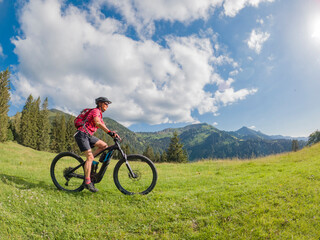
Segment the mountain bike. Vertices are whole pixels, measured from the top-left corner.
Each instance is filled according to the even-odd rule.
[[[125,154],[121,147],[119,139],[115,138],[114,141],[115,144],[98,153],[95,157],[101,155],[98,163],[97,161],[93,161],[91,169],[91,181],[94,183],[98,183],[102,180],[115,151],[119,151],[121,157],[114,168],[113,175],[113,179],[116,186],[121,192],[128,195],[139,194],[145,195],[151,192],[155,187],[157,180],[157,172],[155,167],[151,160],[144,156],[136,154],[128,155]],[[50,170],[51,177],[54,184],[59,190],[63,190],[71,192],[81,192],[84,188],[84,180],[85,182],[84,167],[85,161],[77,154],[70,152],[61,152],[53,159]],[[99,170],[99,162],[103,164],[101,166]]]

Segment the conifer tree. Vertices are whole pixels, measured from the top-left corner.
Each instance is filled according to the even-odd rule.
[[[129,144],[125,144],[123,148],[122,148],[127,155],[132,154],[132,150]]]
[[[298,140],[292,140],[292,151],[296,152],[297,150],[298,152],[299,148]]]
[[[167,151],[167,161],[172,162],[180,162],[178,163],[186,162],[188,161],[188,157],[186,152],[183,148],[183,144],[181,143],[177,132],[175,131],[172,138],[171,139],[170,144]]]
[[[78,153],[79,151],[78,147],[74,139],[74,135],[76,131],[74,124],[74,119],[76,118],[72,116],[70,117],[69,117],[67,122],[66,125],[66,150]]]
[[[167,162],[167,152],[165,151],[164,150],[160,156],[160,162]]]
[[[157,152],[154,157],[154,162],[160,162],[161,160],[161,156],[159,152]]]
[[[33,133],[32,127],[33,125],[32,120],[33,122],[32,116],[32,112],[33,96],[30,94],[26,101],[26,102],[22,111],[21,119],[20,132],[20,140],[22,145],[30,147],[31,146],[30,144],[32,140],[32,131]]]
[[[65,116],[62,114],[61,116],[60,114],[60,118],[58,122],[58,151],[61,152],[66,150],[66,125]]]
[[[57,152],[61,152],[66,150],[66,124],[64,115],[58,113],[55,117],[55,119],[53,120],[51,132],[51,142],[50,147],[52,151]]]
[[[57,114],[53,120],[50,133],[51,137],[49,138],[51,139],[50,144],[50,149],[54,152],[58,152],[58,126],[59,114]]]
[[[10,81],[9,83],[10,73],[8,69],[0,73],[0,124],[0,142],[3,142],[7,140],[7,136],[9,120],[8,113],[9,109],[10,93],[9,94],[10,86]]]
[[[33,101],[31,109],[31,137],[31,141],[29,144],[29,145],[31,148],[39,150],[38,144],[39,140],[39,131],[40,133],[39,125],[41,120],[40,115],[40,103],[41,101],[39,96],[35,101]]]
[[[19,112],[14,116],[12,117],[10,121],[10,126],[8,127],[10,127],[13,134],[14,140],[20,143],[21,143],[20,136],[21,119],[21,113]]]
[[[43,103],[42,108],[40,112],[39,121],[39,127],[38,146],[38,150],[43,151],[48,151],[50,147],[50,128],[51,128],[49,120],[48,100],[48,98],[46,98]]]
[[[148,145],[143,153],[143,155],[147,157],[151,160],[154,161],[155,155],[154,157],[154,152],[153,148],[149,145]]]

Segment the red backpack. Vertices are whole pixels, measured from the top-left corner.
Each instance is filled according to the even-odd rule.
[[[77,129],[85,125],[85,124],[87,120],[87,118],[88,114],[94,109],[88,108],[84,109],[83,109],[79,115],[75,118],[74,123],[74,124]]]

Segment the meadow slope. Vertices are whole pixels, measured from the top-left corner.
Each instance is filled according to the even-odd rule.
[[[126,196],[119,192],[114,185],[111,172],[116,161],[112,161],[105,177],[101,183],[97,185],[100,191],[95,194],[85,191],[74,194],[58,191],[51,182],[49,170],[51,162],[55,154],[36,151],[11,142],[0,143],[0,239],[307,239],[319,239],[320,235],[320,190],[320,144],[307,148],[295,153],[289,153],[245,161],[230,160],[218,161],[204,161],[187,164],[156,164],[159,177],[158,183],[153,192],[145,196]]]

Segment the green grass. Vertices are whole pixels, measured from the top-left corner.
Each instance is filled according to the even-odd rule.
[[[248,161],[205,161],[188,164],[156,164],[159,177],[157,185],[153,192],[145,196],[125,196],[117,190],[112,179],[112,171],[116,161],[112,161],[111,165],[101,183],[96,185],[100,191],[95,194],[85,191],[73,194],[58,191],[51,181],[49,171],[50,165],[55,154],[40,152],[10,142],[0,144],[0,239],[307,239],[319,239],[320,235],[320,194],[320,144],[294,153],[284,154]]]

